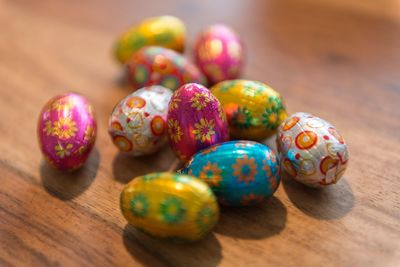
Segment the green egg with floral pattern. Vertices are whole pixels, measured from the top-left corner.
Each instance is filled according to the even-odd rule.
[[[217,84],[210,89],[214,96],[216,96],[225,111],[229,126],[232,139],[255,140],[261,140],[267,138],[276,133],[277,128],[287,117],[286,109],[282,98],[279,93],[267,85],[258,81],[244,80],[227,80]]]
[[[131,182],[126,185],[120,196],[120,207],[122,212],[128,223],[140,230],[154,237],[172,240],[185,241],[195,241],[204,237],[215,225],[219,217],[219,210],[215,196],[207,184],[199,179],[189,175],[166,172],[154,173],[134,178]]]

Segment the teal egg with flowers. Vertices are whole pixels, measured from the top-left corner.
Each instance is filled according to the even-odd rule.
[[[272,196],[278,187],[280,182],[279,160],[275,153],[267,146],[263,144],[251,141],[231,141],[212,146],[201,151],[194,155],[180,172],[185,174],[189,174],[199,178],[209,185],[217,197],[220,204],[230,206],[246,206],[259,203]]]

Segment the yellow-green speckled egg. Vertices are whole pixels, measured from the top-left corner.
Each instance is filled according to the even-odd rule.
[[[125,31],[117,40],[114,51],[116,59],[121,63],[125,63],[131,56],[136,51],[145,46],[155,45],[171,49],[182,53],[184,49],[186,30],[184,23],[179,19],[173,16],[160,16],[158,17],[149,18],[134,26]]]
[[[216,223],[219,216],[219,210],[216,199],[208,185],[204,182],[192,176],[176,173],[162,172],[149,174],[135,178],[125,186],[120,197],[120,205],[122,213],[128,222],[140,230],[154,237],[183,241],[195,241],[200,239],[207,234]]]
[[[267,85],[258,81],[244,80],[227,80],[217,84],[210,89],[214,96],[216,96],[225,110],[230,128],[231,137],[235,139],[241,139],[260,140],[268,137],[275,133],[277,128],[287,116],[286,110],[280,94]]]

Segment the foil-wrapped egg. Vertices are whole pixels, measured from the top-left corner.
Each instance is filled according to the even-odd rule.
[[[149,86],[138,90],[125,97],[115,106],[110,117],[109,122],[108,130],[113,142],[120,151],[136,156],[152,154],[158,150],[161,146],[165,144],[167,140],[166,131],[166,120],[168,109],[168,104],[172,95],[172,91],[162,86]]]
[[[252,141],[232,141],[212,146],[201,151],[191,158],[185,166],[180,172],[198,177],[209,185],[217,197],[220,203],[224,205],[235,206],[244,206],[259,203],[274,194],[280,182],[279,163],[275,154],[268,146]]]
[[[115,46],[114,53],[117,60],[122,63],[126,63],[134,52],[145,46],[157,45],[174,50],[178,52],[183,52],[184,48],[186,31],[184,23],[179,19],[173,16],[160,16],[158,17],[149,18],[134,26],[125,31],[117,40]]]
[[[56,96],[49,100],[42,109],[39,117],[37,131],[40,147],[46,161],[52,166],[60,170],[71,171],[77,169],[83,165],[87,159],[94,145],[96,137],[96,122],[92,105],[81,95],[73,93],[69,93]]]
[[[184,85],[174,92],[169,105],[167,119],[167,125],[169,141],[171,147],[181,161],[185,161],[198,151],[212,145],[219,143],[224,142],[229,140],[229,128],[227,123],[225,114],[218,100],[208,89],[203,86],[198,84],[191,83]]]
[[[127,64],[127,75],[132,84],[135,89],[152,85],[161,85],[170,89],[175,90],[185,83],[196,82],[194,83],[206,84],[206,80],[203,74],[199,71],[197,67],[181,55],[172,50],[155,46],[151,46],[149,47],[145,47],[136,52],[130,59]]]
[[[206,76],[211,85],[225,80],[235,79],[239,77],[242,68],[243,60],[243,46],[238,35],[230,28],[221,24],[218,24],[210,26],[200,33],[195,45],[194,54],[195,52],[195,60],[200,69]]]
[[[307,113],[297,112],[285,120],[278,129],[277,143],[279,154],[283,168],[292,177],[296,180],[310,187],[321,187],[336,183],[341,177],[346,169],[349,157],[346,143],[335,127],[326,121],[322,119]]]
[[[247,80],[229,80],[217,84],[210,89],[213,94],[218,98],[226,113],[230,128],[231,137],[237,139],[241,139],[260,140],[268,137],[275,133],[277,128],[280,124],[287,116],[286,110],[280,94],[265,84],[260,82]]]
[[[215,197],[206,183],[192,176],[173,173],[164,172],[149,174],[135,178],[125,186],[120,197],[120,205],[122,213],[128,222],[140,230],[153,236],[160,238],[182,241],[195,241],[200,239],[206,235],[213,227],[217,222],[219,215],[219,208]]]

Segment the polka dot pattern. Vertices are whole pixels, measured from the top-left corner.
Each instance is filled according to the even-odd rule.
[[[277,145],[283,168],[288,174],[298,181],[306,185],[313,187],[320,187],[336,183],[342,176],[347,166],[348,158],[348,153],[346,143],[335,127],[326,121],[322,119],[307,113],[295,113],[284,121],[278,129]]]

